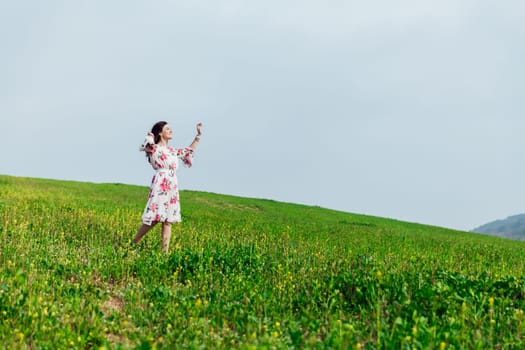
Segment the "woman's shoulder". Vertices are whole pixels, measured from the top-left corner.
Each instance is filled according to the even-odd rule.
[[[149,153],[155,153],[159,148],[160,147],[156,144],[150,144],[152,145],[148,145]]]

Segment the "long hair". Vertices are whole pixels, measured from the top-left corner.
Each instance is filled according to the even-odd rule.
[[[163,128],[166,124],[169,124],[165,121],[160,121],[156,123],[155,123],[151,130],[151,132],[154,136],[154,141],[156,145],[160,140],[160,133],[162,132]]]

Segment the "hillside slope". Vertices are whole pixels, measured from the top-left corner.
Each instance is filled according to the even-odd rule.
[[[518,240],[525,240],[525,214],[519,214],[517,215],[510,216],[505,219],[500,220],[496,220],[483,225],[472,230],[472,232],[487,234],[495,236]]]
[[[0,176],[0,342],[7,348],[216,348],[220,349],[239,348],[477,348],[523,348],[523,311],[525,307],[525,243],[488,236],[296,204],[192,191],[181,191],[183,223],[175,227],[170,254],[161,253],[158,227],[149,233],[139,245],[132,244],[148,192],[147,187],[118,184],[100,184]]]

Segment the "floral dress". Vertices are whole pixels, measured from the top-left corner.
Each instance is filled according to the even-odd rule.
[[[181,222],[181,218],[178,183],[176,173],[179,166],[179,158],[187,168],[192,166],[193,149],[189,147],[178,149],[168,146],[162,146],[154,144],[152,136],[148,136],[139,150],[145,151],[149,162],[156,172],[152,179],[147,203],[142,216],[142,223],[149,225],[156,222]]]

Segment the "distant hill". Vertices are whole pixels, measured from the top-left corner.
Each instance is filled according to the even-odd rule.
[[[525,214],[520,214],[516,215],[510,216],[505,219],[497,220],[483,225],[472,230],[474,232],[492,235],[511,239],[520,240],[525,240]]]

